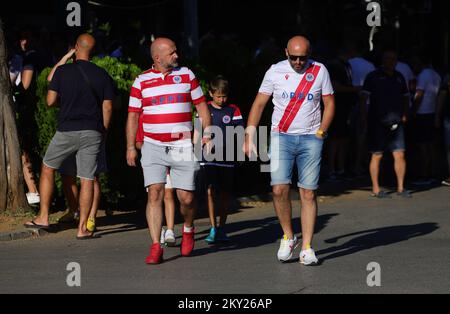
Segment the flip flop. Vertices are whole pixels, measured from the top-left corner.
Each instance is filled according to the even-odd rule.
[[[372,193],[371,196],[372,197],[380,199],[390,199],[392,198],[388,193],[384,191],[380,191],[379,193]]]
[[[32,229],[43,229],[45,230],[50,228],[50,226],[41,225],[37,224],[34,220],[30,222],[32,223],[30,224],[25,223],[24,226],[25,228]]]
[[[76,239],[79,240],[87,240],[96,239],[100,237],[94,235],[94,233],[90,234],[92,235],[82,236],[77,236]]]
[[[397,195],[398,196],[402,198],[403,198],[407,199],[412,198],[411,192],[407,190],[402,191],[404,192],[398,192]]]

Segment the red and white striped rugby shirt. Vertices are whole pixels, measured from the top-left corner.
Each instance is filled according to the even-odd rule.
[[[191,137],[192,125],[192,104],[197,105],[205,101],[205,98],[200,85],[193,72],[185,67],[176,68],[170,73],[165,76],[160,72],[153,69],[147,71],[137,77],[131,89],[128,112],[142,113],[144,137],[144,141],[163,146],[186,147],[192,145]]]

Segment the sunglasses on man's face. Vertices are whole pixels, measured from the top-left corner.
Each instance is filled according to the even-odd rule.
[[[309,58],[309,56],[308,55],[302,56],[296,56],[288,54],[288,56],[290,60],[295,62],[295,61],[299,60],[301,62],[306,62]]]

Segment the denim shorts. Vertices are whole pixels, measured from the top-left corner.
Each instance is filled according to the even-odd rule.
[[[270,152],[271,186],[282,185],[287,185],[292,183],[292,178],[295,163],[298,171],[298,187],[304,189],[314,191],[318,189],[319,185],[322,152],[324,140],[318,138],[314,135],[290,135],[279,133],[272,133],[271,138]]]
[[[369,149],[372,154],[382,154],[385,152],[401,152],[406,150],[404,128],[403,124],[399,124],[398,128],[393,131],[386,126],[378,124],[369,125],[368,135],[369,141]]]
[[[450,151],[450,119],[445,119],[444,124],[445,141],[446,145],[447,151]]]

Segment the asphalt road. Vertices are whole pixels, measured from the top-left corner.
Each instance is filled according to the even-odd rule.
[[[207,219],[197,220],[196,250],[191,258],[181,258],[178,248],[165,248],[165,262],[157,266],[149,266],[144,263],[150,243],[142,213],[125,213],[115,216],[108,226],[99,221],[99,239],[84,241],[75,241],[75,229],[63,230],[40,239],[20,240],[0,244],[0,293],[116,293],[247,294],[348,293],[450,293],[450,249],[450,189],[443,187],[438,187],[430,190],[415,193],[413,199],[405,200],[394,197],[389,200],[379,200],[370,198],[367,191],[362,190],[337,193],[332,197],[321,198],[317,230],[314,246],[322,263],[315,267],[303,267],[298,262],[298,249],[291,263],[282,264],[275,260],[281,232],[271,203],[253,204],[230,215],[228,229],[233,242],[228,246],[210,247],[203,241],[208,231]],[[73,261],[80,265],[81,287],[68,287],[67,278],[73,269],[67,270],[67,265]],[[380,268],[380,277],[375,277],[367,268],[374,261]],[[298,202],[296,202],[295,219],[296,232],[300,234]],[[381,286],[369,287],[367,277],[380,280]],[[178,225],[175,232],[179,235],[180,229]]]

